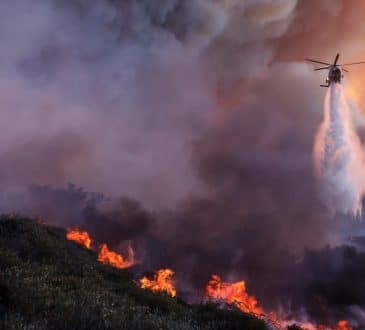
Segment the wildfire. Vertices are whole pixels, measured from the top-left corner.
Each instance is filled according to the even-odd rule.
[[[207,297],[212,300],[220,301],[237,306],[242,312],[252,314],[273,324],[276,328],[281,329],[290,324],[290,321],[278,318],[274,312],[266,313],[260,305],[255,297],[248,294],[246,290],[246,285],[245,281],[240,281],[232,283],[223,282],[221,278],[217,275],[213,275],[208,282],[205,289]],[[173,297],[176,297],[176,291],[175,284],[173,279],[174,271],[167,268],[156,271],[152,279],[144,277],[139,280],[139,284],[141,288],[150,290],[153,292],[164,292]],[[109,250],[107,244],[101,244],[98,256],[99,262],[121,269],[129,268],[135,264],[134,252],[132,248],[128,246],[128,257],[126,258],[116,252]],[[66,236],[68,240],[73,241],[91,250],[92,240],[88,232],[80,230],[79,228],[68,228]],[[316,325],[312,323],[295,322],[302,330],[354,330],[347,320],[340,320],[335,327],[323,325]]]
[[[345,320],[340,320],[337,325],[334,327],[323,325],[316,325],[312,323],[295,323],[303,330],[351,330],[353,329],[349,322]]]
[[[246,313],[249,313],[257,315],[265,315],[264,310],[259,306],[257,301],[255,297],[249,295],[246,291],[246,285],[244,281],[240,281],[235,283],[228,283],[222,282],[221,278],[216,275],[212,275],[212,279],[208,283],[206,286],[206,293],[209,299],[218,300],[222,300],[227,303],[236,305],[239,309]]]
[[[177,296],[176,295],[176,290],[175,286],[174,281],[172,278],[174,274],[174,271],[170,269],[161,269],[156,272],[153,279],[151,280],[146,277],[143,277],[143,278],[139,280],[140,286],[142,288],[151,290],[153,292],[164,292],[173,297]]]
[[[66,237],[67,239],[75,242],[78,244],[82,245],[88,249],[92,248],[91,247],[92,241],[89,234],[85,231],[81,231],[80,229],[76,228],[72,229],[68,228],[67,231]]]
[[[134,265],[135,263],[134,256],[134,252],[132,248],[130,246],[128,249],[128,257],[124,258],[122,255],[110,250],[109,249],[107,245],[108,244],[102,244],[99,251],[98,260],[102,263],[110,265],[116,268],[123,269],[128,268]]]
[[[352,328],[348,321],[344,320],[342,320],[338,322],[337,327],[333,330],[352,330]]]

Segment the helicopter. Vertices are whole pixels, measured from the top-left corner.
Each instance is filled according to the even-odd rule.
[[[329,70],[327,79],[326,80],[326,84],[323,84],[319,86],[321,87],[328,87],[333,83],[341,83],[342,79],[344,76],[342,72],[349,72],[343,67],[347,66],[360,64],[364,64],[365,62],[365,61],[343,64],[337,64],[340,56],[339,52],[335,58],[333,64],[328,63],[321,61],[310,59],[304,59],[307,61],[312,62],[318,64],[326,65],[325,67],[315,68],[314,71],[325,70]]]

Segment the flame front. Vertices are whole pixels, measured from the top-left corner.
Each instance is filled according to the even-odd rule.
[[[143,277],[143,278],[139,280],[141,289],[142,288],[151,290],[153,292],[164,292],[173,297],[177,296],[176,295],[176,290],[175,285],[173,279],[174,271],[170,269],[161,269],[155,273],[154,278],[151,280],[146,277]]]
[[[110,265],[116,268],[121,269],[129,268],[135,264],[134,256],[134,252],[132,248],[130,246],[128,249],[128,258],[124,258],[122,255],[110,250],[109,249],[107,245],[108,244],[102,244],[100,248],[99,254],[98,257],[98,261],[105,264]]]
[[[216,300],[221,300],[228,304],[232,304],[236,305],[239,309],[246,313],[249,313],[257,315],[264,315],[264,310],[259,306],[257,301],[255,297],[247,294],[246,289],[246,285],[244,281],[240,281],[235,283],[224,283],[219,276],[213,274],[211,279],[206,286],[206,293],[209,299]]]
[[[255,297],[248,294],[246,290],[246,284],[244,280],[232,283],[223,282],[220,277],[213,274],[205,289],[207,298],[217,301],[222,301],[228,304],[237,306],[242,312],[252,314],[262,319],[267,321],[280,330],[288,325],[297,324],[302,330],[354,330],[349,322],[345,320],[339,321],[336,326],[316,325],[312,323],[296,321],[290,321],[285,318],[281,319],[274,312],[266,313],[260,305]],[[150,290],[153,292],[164,292],[173,297],[176,297],[176,291],[175,284],[173,279],[174,271],[168,268],[157,271],[152,279],[144,277],[138,281],[141,288]],[[98,256],[99,262],[121,269],[129,268],[135,264],[134,252],[132,248],[128,246],[128,257],[126,258],[116,252],[109,250],[107,244],[101,244]],[[78,228],[68,228],[66,236],[68,240],[73,241],[91,250],[92,240],[88,232],[82,231]]]
[[[302,330],[353,330],[353,329],[349,322],[345,320],[340,320],[335,327],[321,324],[322,325],[317,325],[312,323],[306,322],[307,323],[297,322],[293,322]],[[285,322],[282,324],[284,324],[288,325],[289,324]],[[289,323],[292,324],[294,323]]]
[[[88,249],[92,248],[91,247],[92,241],[90,235],[85,231],[81,231],[80,229],[76,228],[72,229],[68,228],[67,231],[66,238],[79,244],[82,245]]]
[[[342,320],[338,322],[337,327],[333,330],[352,330],[352,328],[348,321],[344,320]]]

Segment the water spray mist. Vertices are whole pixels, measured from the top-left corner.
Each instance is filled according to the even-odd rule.
[[[353,127],[350,113],[344,93],[342,85],[337,83],[333,83],[328,90],[325,100],[324,109],[324,118],[316,137],[314,149],[314,157],[316,173],[319,180],[323,199],[326,204],[331,210],[346,213],[350,213],[357,216],[361,215],[362,204],[361,202],[364,189],[365,158],[361,143]]]

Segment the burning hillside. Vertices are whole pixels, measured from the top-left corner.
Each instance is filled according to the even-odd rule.
[[[202,329],[206,330],[223,329],[227,326],[234,328],[258,330],[267,330],[265,324],[259,320],[244,314],[225,312],[211,306],[190,306],[166,295],[157,297],[151,291],[141,289],[133,280],[128,270],[108,267],[97,261],[97,253],[85,247],[79,248],[78,243],[73,244],[65,238],[66,230],[45,226],[26,218],[1,216],[0,224],[0,329],[22,329],[26,327],[43,330],[54,329],[66,330],[71,329],[158,329],[163,325],[163,329]]]
[[[267,325],[279,330],[289,329],[316,330],[354,330],[348,320],[340,320],[336,325],[330,326],[331,325],[316,324],[309,322],[303,322],[299,320],[291,320],[286,316],[279,316],[275,311],[269,312],[265,311],[260,305],[256,297],[247,293],[245,280],[232,283],[225,282],[217,275],[212,275],[205,288],[205,294],[207,299],[213,302],[220,304],[223,308],[233,306],[245,313],[250,314],[263,320]],[[167,268],[156,271],[152,279],[145,276],[138,281],[139,286],[143,289],[147,289],[154,293],[164,293],[172,297],[176,297],[177,293],[176,284],[173,278],[174,274],[173,270]],[[131,267],[135,264],[134,257],[134,252],[130,246],[128,249],[129,256],[126,260],[123,256],[115,252],[109,250],[108,246],[104,243],[100,247],[97,259],[100,262],[118,269],[123,269]],[[76,229],[68,229],[66,235],[67,239],[75,242],[90,250],[91,240],[89,233]]]
[[[95,262],[101,257],[100,265],[105,263],[115,268],[128,268],[134,273],[133,278],[140,284],[141,274],[152,269],[159,269],[161,262],[175,272],[173,277],[153,275],[144,277],[145,287],[157,293],[160,281],[170,289],[162,291],[190,302],[200,302],[208,298],[215,303],[233,305],[240,309],[251,313],[273,324],[280,323],[286,325],[297,324],[303,327],[326,325],[328,329],[334,330],[340,320],[346,320],[354,330],[361,329],[362,320],[361,306],[365,305],[362,276],[365,272],[365,253],[360,245],[329,247],[304,251],[299,259],[296,254],[273,250],[269,252],[272,260],[267,259],[267,247],[254,240],[255,227],[238,228],[235,233],[230,233],[230,240],[220,240],[226,237],[223,228],[216,237],[217,243],[212,245],[205,245],[203,234],[199,235],[199,245],[195,240],[197,234],[207,229],[197,227],[204,219],[194,222],[186,220],[202,212],[208,212],[213,219],[222,212],[219,206],[203,201],[183,211],[182,216],[181,229],[177,230],[171,226],[173,219],[177,224],[181,221],[176,214],[162,215],[151,214],[134,201],[124,201],[120,204],[106,207],[101,199],[95,200],[93,195],[72,187],[65,190],[53,190],[41,187],[32,189],[32,198],[37,200],[40,208],[46,208],[50,201],[57,202],[52,209],[53,214],[43,215],[43,219],[58,218],[58,214],[64,214],[65,206],[63,200],[73,205],[73,213],[67,214],[70,221],[70,228],[65,235],[69,240],[72,235],[75,243],[84,247],[94,255]],[[232,254],[231,246],[246,246],[246,251],[238,250]],[[231,283],[222,279],[232,278],[232,270],[235,270],[235,281]],[[133,242],[133,250],[121,249],[128,246],[129,242]],[[219,255],[219,259],[211,259],[212,253]],[[82,214],[81,218],[72,216],[76,213]],[[223,277],[209,277],[217,273]],[[137,259],[138,266],[131,269]],[[264,237],[273,244],[270,236]],[[244,272],[244,276],[238,276],[240,271]],[[265,220],[258,218],[257,224]],[[76,230],[74,224],[83,229]],[[91,249],[87,248],[91,240]],[[97,226],[102,221],[103,227]],[[234,219],[236,215],[229,214]],[[187,237],[186,232],[192,233]],[[357,282],[357,286],[350,285]]]
[[[241,281],[233,283],[228,283],[222,282],[221,278],[216,275],[212,275],[212,277],[206,285],[206,294],[209,299],[217,302],[221,302],[228,305],[233,305],[246,313],[252,314],[264,320],[270,324],[276,329],[291,329],[296,327],[303,330],[351,330],[353,329],[349,322],[345,320],[340,320],[336,325],[332,326],[320,324],[315,324],[307,322],[293,321],[289,321],[278,317],[274,311],[269,313],[263,310],[254,296],[250,296],[246,291],[246,285],[244,281]]]

